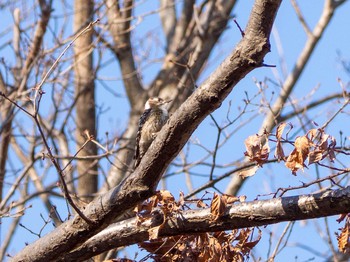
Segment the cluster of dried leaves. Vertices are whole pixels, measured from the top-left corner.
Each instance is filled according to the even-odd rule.
[[[277,128],[276,135],[276,147],[274,155],[278,161],[284,161],[286,167],[290,169],[295,176],[299,169],[303,170],[306,166],[305,161],[307,160],[308,165],[317,163],[327,157],[332,163],[335,159],[335,153],[336,139],[332,136],[325,133],[324,129],[321,128],[309,130],[304,136],[300,136],[295,139],[294,143],[282,138],[283,132],[287,124],[282,122]],[[245,141],[246,150],[245,154],[249,159],[249,161],[257,163],[257,165],[240,173],[241,176],[245,177],[250,176],[255,174],[257,167],[262,165],[267,162],[269,156],[270,150],[268,143],[268,139],[266,134],[260,136],[256,135],[249,136]],[[342,217],[336,221],[340,222],[346,219],[344,227],[339,229],[340,233],[337,236],[339,251],[343,253],[350,253],[350,219],[349,214],[340,216]],[[294,147],[290,154],[286,157],[282,144],[284,143],[292,144]]]
[[[146,219],[151,219],[151,215],[154,210],[161,210],[165,218],[163,224],[157,227],[153,228],[149,231],[149,241],[141,243],[138,245],[152,254],[150,255],[154,261],[244,261],[244,257],[249,255],[250,250],[260,241],[261,235],[261,231],[257,229],[258,233],[256,239],[252,240],[254,229],[247,229],[235,230],[228,232],[223,231],[211,233],[202,233],[190,235],[181,235],[163,238],[158,237],[159,231],[168,219],[181,215],[182,210],[190,209],[190,205],[195,203],[198,208],[206,208],[210,207],[212,221],[216,221],[224,214],[227,207],[231,204],[238,201],[245,201],[244,197],[239,198],[227,195],[217,195],[216,193],[208,206],[202,199],[194,201],[185,201],[181,192],[179,201],[176,201],[172,194],[168,191],[159,191],[156,195],[140,205],[136,209],[137,215],[140,223],[144,223]]]
[[[337,234],[338,246],[340,252],[350,254],[350,219],[349,214],[347,215],[341,215],[341,217],[336,221],[341,222],[345,219],[345,223],[344,227],[339,229],[340,230],[340,234]]]
[[[334,137],[328,134],[321,128],[309,130],[304,136],[300,136],[295,139],[294,143],[282,138],[282,135],[287,123],[282,123],[277,127],[276,136],[276,144],[275,157],[280,161],[284,161],[287,168],[291,169],[292,174],[296,175],[296,173],[299,169],[303,170],[306,166],[305,161],[308,160],[308,165],[316,163],[328,157],[331,162],[333,162],[335,158],[335,151],[336,141]],[[250,162],[256,162],[258,166],[261,166],[268,161],[269,154],[270,152],[269,141],[266,134],[262,135],[253,135],[248,137],[245,141],[246,151],[244,154],[248,157]],[[283,147],[283,143],[293,144],[294,148],[288,156],[285,155]]]

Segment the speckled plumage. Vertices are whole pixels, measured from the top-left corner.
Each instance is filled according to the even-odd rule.
[[[171,101],[165,101],[158,97],[152,97],[148,99],[145,105],[145,109],[139,120],[139,125],[136,140],[136,144],[134,157],[135,161],[135,168],[138,166],[142,158],[148,149],[155,138],[157,134],[161,129],[168,119],[168,112],[166,108],[166,104]]]

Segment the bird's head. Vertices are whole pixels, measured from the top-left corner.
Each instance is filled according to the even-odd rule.
[[[162,107],[162,106],[167,104],[173,100],[165,100],[159,97],[152,97],[150,98],[149,98],[145,104],[145,110],[152,108],[155,108]]]

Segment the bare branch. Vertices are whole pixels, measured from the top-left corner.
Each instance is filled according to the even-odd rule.
[[[124,7],[121,9],[118,2],[111,0],[106,1],[107,12],[109,24],[109,30],[113,38],[114,44],[114,51],[118,59],[122,73],[124,81],[125,89],[128,95],[129,100],[132,106],[136,105],[139,100],[140,94],[144,93],[137,71],[133,55],[132,46],[130,40],[130,31],[129,29],[132,18],[131,15],[133,8],[133,1],[131,0],[124,1]]]
[[[165,34],[167,40],[167,44],[166,47],[168,48],[171,42],[175,32],[175,26],[177,22],[176,15],[175,5],[175,1],[173,0],[160,0],[160,7],[161,9],[159,13],[161,19],[163,30]]]
[[[308,37],[312,36],[312,33],[309,27],[306,22],[304,17],[296,1],[297,0],[291,0],[292,5],[295,10],[296,13],[299,19],[299,20],[308,36]]]

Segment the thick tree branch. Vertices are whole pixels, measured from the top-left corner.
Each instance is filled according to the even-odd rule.
[[[160,0],[160,7],[161,9],[159,14],[160,16],[162,25],[167,41],[166,47],[168,48],[174,35],[175,30],[176,26],[176,16],[175,1],[173,0]]]
[[[188,26],[191,21],[193,17],[193,12],[195,1],[196,0],[187,0],[182,4],[184,4],[180,18],[177,21],[175,29],[173,33],[174,34],[171,39],[172,41],[168,43],[167,50],[171,53],[175,53],[177,49],[180,42],[184,39],[186,30],[187,30]]]
[[[254,5],[244,37],[234,50],[208,79],[188,98],[169,120],[143,158],[139,166],[132,175],[128,176],[118,187],[114,188],[105,194],[97,198],[88,205],[83,214],[95,223],[87,224],[80,216],[76,216],[53,231],[22,250],[18,255],[14,257],[12,261],[53,261],[59,256],[63,256],[70,251],[109,225],[113,219],[153,194],[160,179],[167,166],[182,148],[194,131],[205,117],[218,108],[237,83],[251,71],[256,68],[262,66],[264,57],[270,49],[269,36],[281,0],[257,0]]]
[[[249,227],[268,225],[282,222],[317,218],[335,215],[350,212],[350,187],[334,191],[330,190],[317,194],[276,198],[269,200],[265,200],[234,204],[228,207],[225,213],[217,220],[213,222],[210,208],[198,210],[192,210],[175,213],[170,217],[167,217],[165,222],[159,230],[158,236],[162,237],[209,232],[238,229]],[[60,259],[63,261],[81,261],[110,249],[133,244],[149,240],[149,235],[148,230],[161,224],[164,218],[161,213],[154,214],[151,221],[146,220],[144,224],[140,224],[137,218],[133,218],[114,224],[90,239],[78,248]]]
[[[97,137],[96,130],[95,93],[94,70],[93,65],[93,56],[91,51],[93,47],[93,30],[89,30],[75,40],[74,51],[74,68],[75,80],[74,84],[75,88],[75,96],[77,100],[76,105],[76,135],[77,147],[78,149],[83,145],[87,138],[83,135],[86,130],[93,136]],[[86,161],[77,161],[77,169],[79,178],[77,188],[78,196],[85,201],[88,202],[93,199],[93,193],[97,192],[98,185],[97,166],[93,159]],[[74,3],[75,16],[74,14],[74,31],[79,32],[84,25],[93,20],[94,5],[94,1],[76,0]],[[97,146],[93,143],[88,143],[80,153],[80,156],[97,155]],[[87,170],[86,166],[92,166]]]
[[[142,94],[143,90],[138,74],[133,55],[132,44],[131,46],[130,35],[131,32],[130,25],[132,19],[133,1],[131,0],[124,1],[124,7],[120,9],[118,1],[109,0],[106,1],[107,13],[109,25],[109,30],[113,38],[114,44],[114,51],[118,59],[120,66],[124,82],[126,92],[129,100],[132,107],[138,102],[140,94]]]

